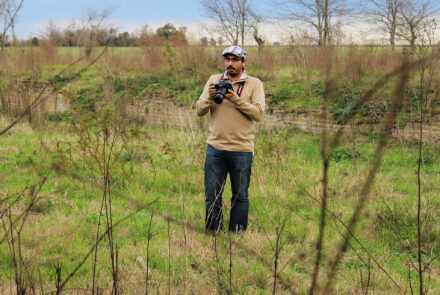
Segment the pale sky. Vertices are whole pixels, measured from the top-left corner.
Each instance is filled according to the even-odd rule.
[[[60,0],[24,0],[23,7],[20,11],[17,21],[16,30],[16,34],[22,38],[26,38],[30,35],[37,35],[45,31],[49,21],[51,21],[61,28],[66,26],[70,21],[84,18],[89,10],[102,11],[112,8],[112,12],[107,19],[109,24],[117,27],[120,32],[126,31],[133,32],[146,24],[154,28],[161,26],[167,23],[173,23],[177,27],[182,26],[186,26],[193,30],[197,30],[197,26],[201,23],[208,23],[211,21],[204,16],[200,4],[200,0],[123,0],[78,0],[74,1]],[[254,0],[253,3],[259,8],[264,8],[267,1],[259,0]]]
[[[111,9],[111,13],[107,19],[106,23],[116,28],[121,32],[127,31],[131,33],[139,31],[142,26],[146,24],[155,29],[167,23],[172,23],[177,27],[184,26],[188,27],[189,37],[196,41],[205,36],[210,37],[208,33],[202,28],[202,24],[214,26],[213,22],[204,15],[201,7],[200,0],[97,0],[24,0],[23,7],[19,13],[16,24],[16,35],[21,39],[39,35],[45,32],[49,21],[53,22],[58,28],[63,29],[73,20],[79,20],[84,18],[90,10],[101,12],[107,9]],[[282,41],[297,28],[275,23],[262,25],[261,31],[268,42]],[[275,9],[268,0],[253,0],[253,5],[258,12],[267,15],[271,15]],[[360,34],[352,27],[345,28],[347,32],[353,31],[353,35]],[[365,39],[365,32],[359,32]]]

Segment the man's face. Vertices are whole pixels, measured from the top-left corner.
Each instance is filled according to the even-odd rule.
[[[243,67],[244,67],[246,63],[246,58],[243,62],[241,58],[231,54],[229,54],[224,57],[225,66],[229,76],[231,77],[235,77],[241,75],[243,71]]]

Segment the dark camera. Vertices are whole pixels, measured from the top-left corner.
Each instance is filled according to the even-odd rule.
[[[229,82],[225,80],[220,80],[220,81],[216,83],[213,83],[209,86],[214,86],[217,90],[216,94],[214,98],[214,102],[218,104],[220,104],[222,103],[225,96],[228,92],[229,88],[231,90],[233,90],[232,84]]]

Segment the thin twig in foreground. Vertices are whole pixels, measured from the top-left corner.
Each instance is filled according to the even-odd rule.
[[[375,176],[380,164],[384,148],[387,141],[390,136],[392,127],[393,127],[396,115],[401,103],[401,101],[404,96],[404,90],[408,80],[409,74],[409,69],[407,66],[403,68],[400,79],[394,94],[392,105],[382,129],[380,139],[375,151],[375,155],[366,180],[362,188],[360,195],[360,199],[356,207],[348,225],[348,229],[340,245],[335,258],[331,264],[331,270],[326,284],[324,288],[323,294],[330,294],[334,279],[336,275],[337,269],[347,249],[348,244],[357,224],[362,210],[369,196],[370,190],[375,178]],[[402,294],[406,293],[399,286],[399,290]]]

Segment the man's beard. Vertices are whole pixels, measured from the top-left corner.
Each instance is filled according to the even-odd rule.
[[[238,76],[241,72],[241,69],[239,72],[237,69],[230,66],[230,67],[227,68],[228,74],[229,76],[234,77]],[[230,69],[234,70],[234,72],[229,72],[229,68]]]

